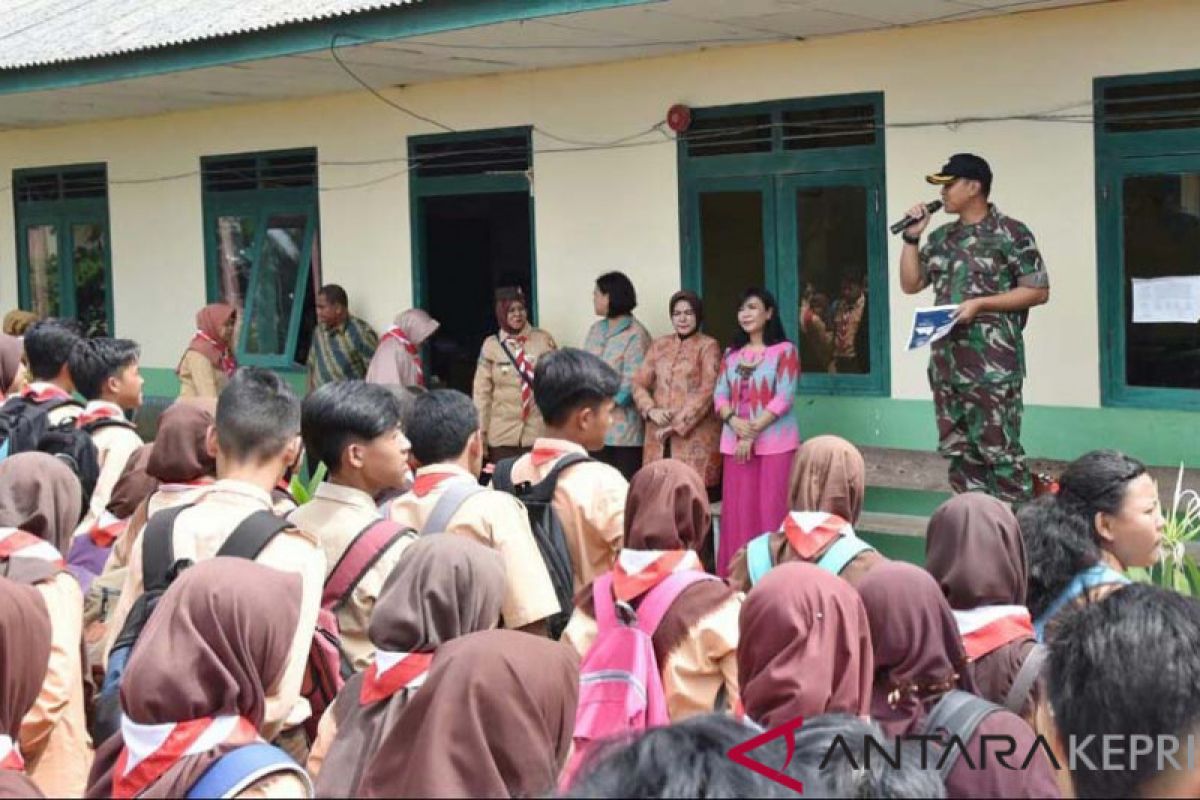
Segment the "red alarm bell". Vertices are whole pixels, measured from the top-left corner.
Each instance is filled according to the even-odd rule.
[[[689,128],[692,121],[692,113],[690,108],[683,104],[675,104],[668,110],[666,120],[669,128],[677,134],[685,132]]]

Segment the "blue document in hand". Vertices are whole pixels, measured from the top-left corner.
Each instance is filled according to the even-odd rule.
[[[945,336],[955,324],[955,315],[958,305],[945,305],[916,309],[914,313],[913,322],[907,349],[912,350],[925,346]]]

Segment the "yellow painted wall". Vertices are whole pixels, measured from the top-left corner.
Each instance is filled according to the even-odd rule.
[[[673,102],[701,106],[882,90],[888,124],[1088,107],[1093,77],[1200,67],[1194,32],[1200,29],[1200,4],[1191,0],[1123,0],[1115,3],[785,44],[707,51],[691,55],[419,85],[394,94],[400,101],[459,130],[533,124],[566,137],[598,141],[619,138],[654,124]],[[887,217],[896,218],[915,201],[934,196],[921,178],[954,152],[967,150],[986,155],[997,174],[993,198],[1002,209],[1032,226],[1053,276],[1052,302],[1034,313],[1029,326],[1028,403],[1095,407],[1099,401],[1093,142],[1090,124],[1002,122],[887,130]],[[622,269],[632,277],[643,300],[639,314],[656,334],[668,329],[664,301],[679,283],[679,235],[675,145],[665,140],[647,147],[535,155],[536,244],[541,322],[563,343],[578,344],[591,321],[591,279],[603,270]],[[0,135],[0,175],[19,167],[105,161],[112,180],[196,172],[200,155],[315,146],[322,162],[403,157],[406,135],[437,132],[362,93]],[[172,366],[192,330],[191,313],[205,301],[199,177],[195,175],[147,185],[110,187],[117,333],[143,341],[148,365]],[[355,311],[380,326],[411,301],[408,184],[400,163],[369,166],[322,166],[320,176],[324,274],[348,288]],[[893,397],[925,398],[924,355],[901,350],[912,309],[930,299],[902,297],[891,267],[891,356]],[[15,305],[16,283],[11,213],[0,215],[0,306]],[[562,147],[535,134],[535,148]],[[337,190],[394,174],[371,187]]]

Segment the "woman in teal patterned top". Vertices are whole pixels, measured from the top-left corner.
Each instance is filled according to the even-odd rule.
[[[621,382],[612,416],[613,421],[605,440],[605,447],[598,455],[599,459],[619,470],[629,480],[641,466],[644,436],[644,423],[634,404],[632,396],[632,380],[644,360],[651,341],[648,330],[631,314],[637,303],[635,289],[628,277],[620,272],[608,272],[597,279],[593,294],[594,311],[602,319],[593,324],[585,340],[584,349],[601,358],[619,373]]]

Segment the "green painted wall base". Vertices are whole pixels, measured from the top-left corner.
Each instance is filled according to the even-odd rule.
[[[142,367],[140,372],[145,382],[143,392],[146,397],[154,397],[173,398],[179,395],[179,381],[174,369]],[[285,378],[299,395],[303,396],[307,390],[307,372],[301,368],[293,370],[274,370]]]

